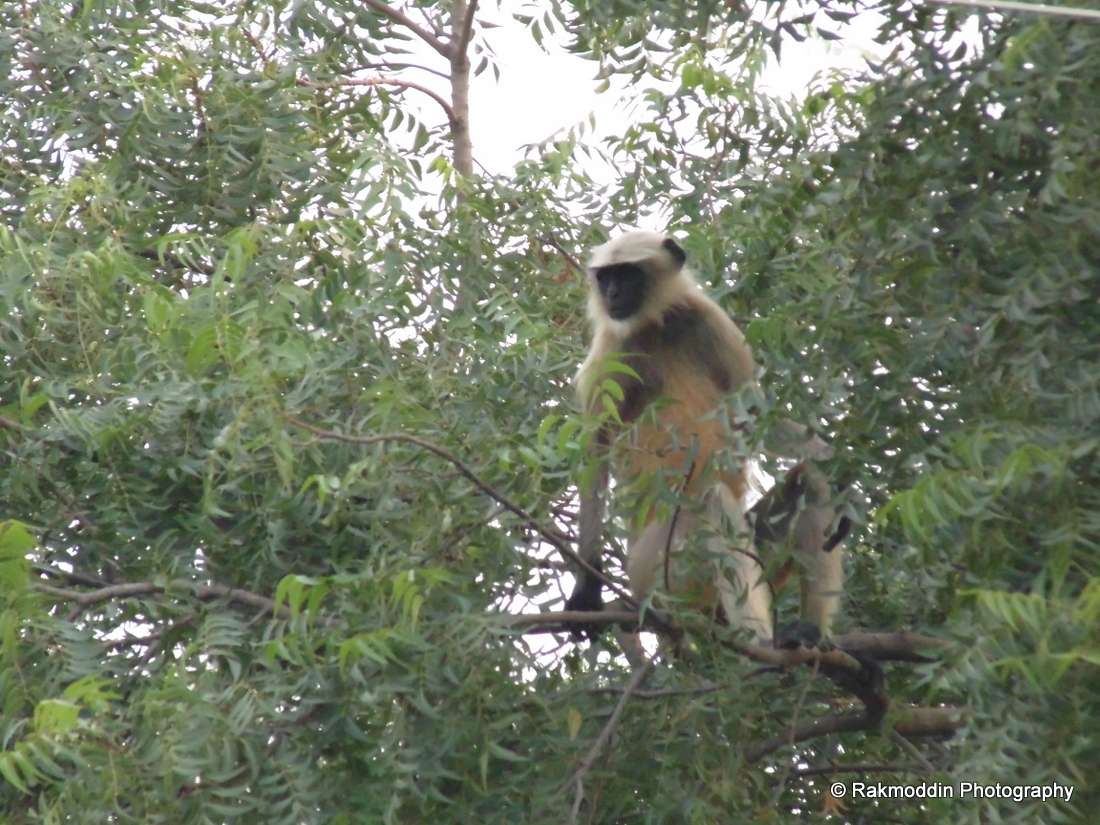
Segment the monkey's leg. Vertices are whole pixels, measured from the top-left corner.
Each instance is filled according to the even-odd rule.
[[[801,621],[815,623],[825,637],[830,634],[833,620],[839,609],[843,588],[843,527],[834,534],[832,530],[836,512],[831,503],[831,490],[825,478],[811,465],[803,465],[804,500],[793,531],[793,542],[800,566],[801,606]]]
[[[695,518],[681,511],[676,517],[671,517],[663,521],[650,523],[634,538],[628,541],[626,571],[632,594],[639,599],[644,599],[655,586],[669,584],[664,581],[670,562],[668,554],[677,552],[681,547],[688,526]]]
[[[720,600],[730,626],[749,630],[756,644],[770,645],[774,636],[771,614],[771,590],[762,579],[763,570],[753,545],[750,529],[739,501],[724,484],[718,484],[707,495],[707,548],[718,561],[719,569],[716,582]]]

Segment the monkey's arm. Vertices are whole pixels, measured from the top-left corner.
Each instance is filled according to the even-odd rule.
[[[594,569],[602,571],[604,503],[609,483],[608,471],[605,458],[607,450],[607,433],[602,430],[593,436],[590,455],[598,461],[591,484],[582,485],[579,497],[578,538],[578,556]],[[602,610],[602,580],[584,567],[575,570],[576,580],[573,591],[566,603],[566,610],[591,612]],[[579,628],[573,634],[576,639],[586,635],[590,640],[599,635],[600,628],[588,626]]]
[[[713,369],[711,377],[719,391],[723,393],[735,390],[753,381],[755,368],[751,349],[747,343],[743,334],[734,322],[716,305],[712,305],[713,309],[704,315],[713,341],[703,341],[704,346],[694,353],[694,357],[698,363],[704,364],[715,359],[721,367],[716,374]]]

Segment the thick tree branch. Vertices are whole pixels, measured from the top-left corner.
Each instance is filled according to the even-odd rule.
[[[755,661],[778,667],[787,667],[817,661],[859,670],[860,664],[849,653],[866,653],[881,661],[901,661],[924,662],[930,660],[919,652],[926,650],[947,652],[954,646],[951,641],[905,631],[885,633],[853,633],[836,636],[830,640],[835,649],[826,651],[803,648],[791,650],[767,648],[729,640],[727,645]],[[618,625],[627,630],[647,630],[664,632],[675,628],[666,612],[651,608],[646,611],[642,622],[638,623],[638,612],[631,610],[607,610],[596,612],[570,611],[552,611],[507,617],[509,626],[523,629],[525,633],[570,632],[576,625],[591,624],[603,627]]]
[[[472,26],[476,4],[474,0],[467,5],[466,0],[452,0],[450,25],[452,49],[450,55],[451,85],[451,101],[456,120],[451,136],[453,147],[455,172],[465,177],[472,176],[474,169],[470,128],[470,115],[469,104],[471,65],[467,51],[468,43],[463,36],[467,26]],[[460,202],[465,196],[460,188],[457,194]]]
[[[792,731],[786,731],[748,748],[745,753],[746,761],[753,763],[784,746],[832,734],[876,729],[883,722],[863,712],[819,719],[801,726]],[[906,708],[897,712],[889,721],[893,721],[893,730],[904,736],[951,736],[964,724],[969,711],[964,707],[941,707],[937,708]]]
[[[871,633],[855,632],[841,635],[831,639],[835,645],[848,651],[857,652],[866,651],[882,661],[900,661],[923,662],[931,660],[919,651],[934,651],[947,652],[954,648],[954,643],[949,640],[923,635],[903,630],[890,633]]]
[[[380,0],[364,0],[366,5],[416,34],[422,40],[443,56],[450,59],[451,55],[451,46],[441,40],[437,36],[414,21],[401,11],[388,5]]]
[[[466,10],[461,29],[453,44],[454,54],[464,54],[471,42],[474,19],[478,4],[478,0],[470,0],[469,6]]]

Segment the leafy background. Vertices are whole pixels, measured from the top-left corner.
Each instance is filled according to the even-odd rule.
[[[638,123],[600,145],[581,126],[535,148],[510,174],[490,178],[474,165],[467,97],[471,74],[492,68],[492,29],[465,1],[389,7],[382,0],[62,2],[0,4],[0,521],[0,813],[10,823],[700,822],[773,821],[1025,823],[1086,821],[1100,802],[1100,552],[1100,25],[1093,21],[934,7],[847,2],[548,3],[514,11],[535,38],[563,36],[603,77],[641,91]],[[852,700],[808,668],[774,673],[705,640],[690,665],[661,665],[622,703],[631,672],[610,639],[591,647],[515,625],[514,612],[560,609],[565,565],[545,534],[571,530],[585,433],[568,386],[584,348],[583,282],[572,261],[618,226],[664,225],[680,234],[702,280],[749,334],[774,411],[815,425],[839,452],[826,471],[845,484],[852,519],[844,630],[912,630],[954,642],[926,663],[887,666],[893,706],[966,707],[966,722],[950,740],[899,740],[882,730],[821,737],[750,762],[745,749],[796,724],[840,713]],[[888,60],[822,78],[800,99],[770,99],[755,87],[767,54],[792,55],[806,36],[831,38],[873,10]],[[833,799],[831,780],[1073,786],[1072,801]],[[447,93],[433,102],[409,65],[425,53]]]

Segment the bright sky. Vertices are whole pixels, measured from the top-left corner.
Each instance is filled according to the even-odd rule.
[[[595,64],[567,53],[555,37],[545,37],[545,52],[511,15],[507,2],[504,10],[483,15],[501,27],[487,30],[484,35],[496,53],[501,74],[499,82],[489,70],[473,80],[471,95],[471,118],[475,157],[490,173],[506,173],[522,157],[521,146],[541,141],[595,115],[598,136],[615,133],[627,127],[636,112],[623,98],[624,83],[615,84],[603,94],[596,94]],[[844,40],[830,41],[815,38],[791,45],[783,54],[782,64],[773,61],[762,77],[761,90],[774,95],[802,95],[817,75],[835,68],[858,70],[864,66],[864,56],[884,54],[870,36],[878,16],[867,12],[843,29]],[[840,25],[824,20],[830,30],[839,31]]]

